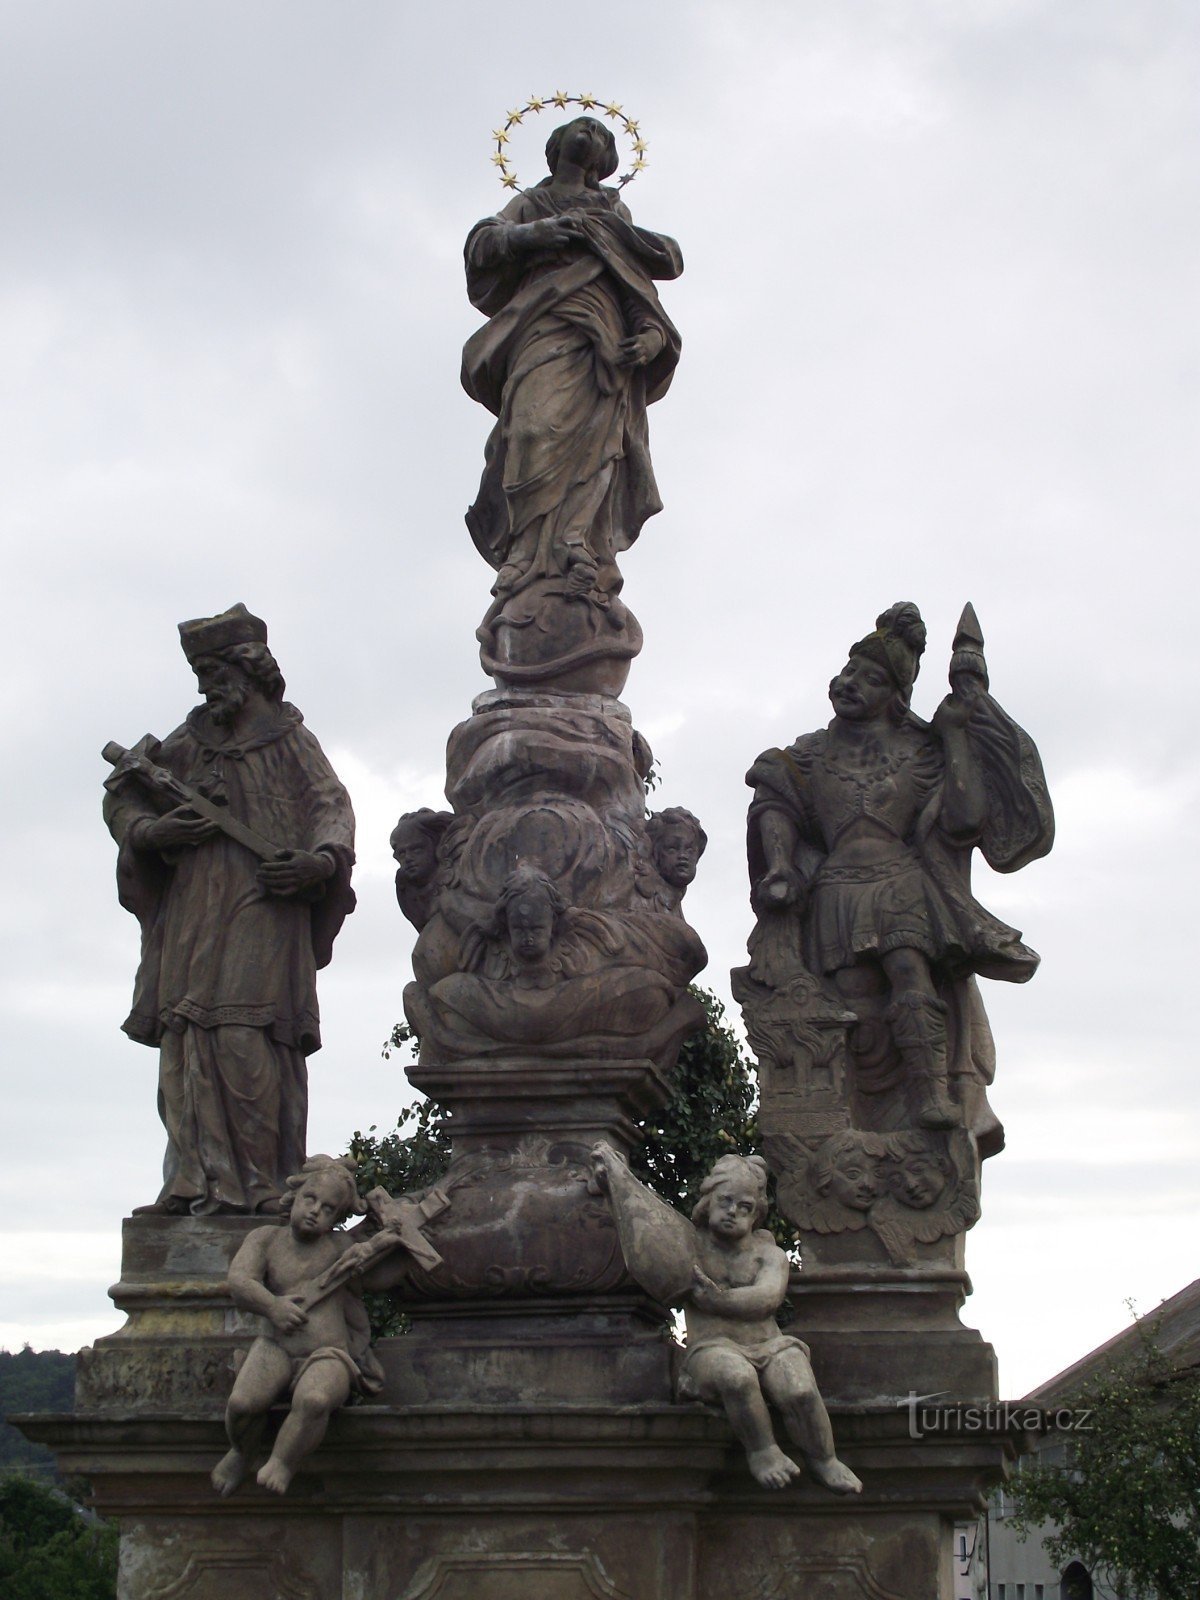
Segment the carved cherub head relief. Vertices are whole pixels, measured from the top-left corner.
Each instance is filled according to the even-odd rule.
[[[620,953],[621,939],[607,926],[603,916],[571,903],[553,878],[531,862],[522,862],[509,874],[488,915],[467,928],[462,937],[461,952],[464,971],[483,969],[487,978],[512,979],[544,987],[561,978],[573,978]]]
[[[438,846],[447,828],[454,819],[452,813],[436,811],[427,807],[423,807],[401,816],[391,834],[390,843],[394,857],[398,864],[397,878],[417,886],[428,883],[436,871]]]
[[[904,1206],[918,1210],[928,1209],[938,1203],[958,1175],[954,1165],[946,1151],[912,1137],[903,1142],[912,1147],[895,1152],[887,1164],[885,1179],[887,1191]]]
[[[565,897],[551,878],[539,868],[529,863],[522,863],[508,876],[488,918],[468,929],[463,940],[463,960],[468,969],[481,966],[489,946],[503,946],[511,975],[548,970],[552,964],[554,947],[569,918],[571,909]]]
[[[655,864],[660,875],[673,888],[684,891],[695,877],[699,860],[707,845],[707,836],[698,819],[683,807],[669,807],[648,817],[647,827]]]
[[[830,1196],[852,1210],[866,1212],[884,1192],[878,1155],[869,1148],[862,1135],[851,1129],[826,1141],[815,1158],[812,1171],[812,1188],[821,1199]]]
[[[510,875],[496,903],[495,911],[496,933],[503,927],[514,964],[518,969],[542,964],[548,957],[568,911],[568,904],[558,888],[548,876],[535,867],[522,864]]]

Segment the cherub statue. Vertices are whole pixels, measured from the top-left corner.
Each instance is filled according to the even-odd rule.
[[[707,845],[707,836],[698,819],[683,807],[668,807],[649,816],[646,825],[652,859],[639,872],[638,887],[641,894],[652,901],[656,909],[679,915],[684,895],[695,877],[699,860]]]
[[[389,838],[393,855],[398,864],[395,876],[396,897],[401,911],[419,932],[431,918],[436,891],[439,845],[447,829],[454,821],[453,813],[422,807],[400,817]]]
[[[624,1158],[603,1141],[592,1148],[594,1182],[610,1195],[626,1262],[633,1277],[659,1299],[685,1305],[687,1339],[679,1394],[720,1404],[744,1448],[751,1473],[764,1488],[783,1488],[800,1474],[802,1468],[776,1444],[768,1401],[781,1409],[787,1430],[812,1477],[836,1494],[860,1493],[861,1481],[837,1456],[828,1414],[818,1391],[805,1344],[780,1330],[775,1316],[787,1293],[789,1262],[769,1231],[761,1227],[767,1213],[767,1167],[760,1157],[722,1156],[705,1179],[690,1224],[633,1177]]]
[[[370,1348],[368,1321],[361,1297],[361,1275],[376,1259],[403,1244],[427,1266],[441,1259],[418,1232],[419,1223],[437,1214],[449,1202],[437,1189],[420,1204],[393,1200],[379,1189],[368,1198],[382,1229],[366,1240],[336,1231],[351,1214],[363,1215],[369,1207],[357,1196],[352,1159],[316,1155],[286,1181],[289,1192],[283,1200],[289,1226],[265,1226],[250,1233],[229,1266],[228,1283],[235,1305],[266,1318],[272,1330],[255,1339],[236,1378],[224,1418],[231,1447],[210,1475],[214,1488],[228,1497],[242,1483],[261,1444],[270,1407],[289,1394],[292,1403],[267,1461],[257,1473],[257,1483],[278,1494],[285,1493],[301,1460],[318,1447],[333,1413],[346,1403],[353,1391],[371,1395],[381,1388],[383,1373]]]

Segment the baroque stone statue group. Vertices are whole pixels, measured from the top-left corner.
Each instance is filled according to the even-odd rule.
[[[402,1006],[420,1047],[408,1075],[448,1119],[452,1159],[435,1189],[360,1196],[350,1160],[307,1153],[308,1059],[321,1045],[316,981],[353,906],[354,818],[346,791],[285,691],[264,621],[241,604],[178,628],[202,701],[168,737],[106,747],[105,818],[118,846],[118,896],[141,925],[141,954],[126,1034],[158,1052],[158,1103],[167,1141],[161,1188],[140,1194],[133,1213],[162,1228],[237,1225],[225,1290],[252,1336],[227,1397],[228,1451],[211,1473],[217,1492],[287,1491],[352,1396],[399,1408],[544,1405],[713,1407],[728,1420],[758,1491],[869,1494],[873,1467],[842,1461],[822,1388],[857,1402],[900,1385],[904,1327],[959,1346],[963,1235],[980,1215],[980,1162],[1003,1146],[990,1094],[996,1055],[977,980],[1027,981],[1039,959],[970,889],[975,850],[998,872],[1015,872],[1050,849],[1054,820],[1036,747],[991,691],[980,623],[967,604],[948,652],[947,685],[927,722],[911,704],[928,641],[916,604],[889,604],[830,681],[831,721],[757,757],[749,769],[748,857],[753,927],[733,984],[758,1067],[760,1151],[731,1149],[699,1183],[689,1218],[636,1177],[643,1130],[672,1097],[679,1046],[705,1022],[690,985],[707,958],[683,906],[709,840],[685,805],[647,810],[652,753],[620,697],[642,640],[617,563],[661,506],[651,464],[647,410],[667,393],[682,347],[656,287],[683,272],[677,243],[638,225],[609,178],[618,164],[612,131],[586,115],[555,129],[545,149],[550,175],[470,230],[465,247],[467,295],[485,319],[463,350],[462,386],[494,418],[467,529],[495,576],[477,635],[488,686],[448,738],[445,798],[401,815],[391,836],[399,910],[417,932]],[[412,1328],[372,1349],[364,1292],[390,1297]],[[671,1306],[687,1318],[683,1347],[664,1331]]]

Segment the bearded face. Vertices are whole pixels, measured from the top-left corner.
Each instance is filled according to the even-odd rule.
[[[224,727],[231,724],[245,703],[250,689],[249,680],[240,667],[217,656],[199,657],[193,664],[199,687],[205,698],[209,714],[217,725]]]

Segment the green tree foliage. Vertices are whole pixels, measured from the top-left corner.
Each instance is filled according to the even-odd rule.
[[[444,1174],[451,1158],[450,1138],[439,1122],[440,1110],[435,1102],[426,1099],[411,1103],[402,1109],[396,1127],[391,1133],[378,1137],[375,1124],[365,1133],[356,1130],[351,1139],[348,1153],[356,1161],[359,1192],[365,1194],[378,1185],[394,1195],[430,1187]],[[397,1023],[382,1050],[386,1060],[394,1050],[406,1044],[416,1048],[415,1036],[405,1024]]]
[[[27,1345],[19,1352],[0,1351],[0,1416],[39,1412],[64,1412],[73,1409],[75,1356],[58,1351],[34,1351]],[[0,1422],[0,1473],[15,1469],[55,1476],[54,1457],[47,1448],[28,1441],[7,1422]]]
[[[1157,1346],[1155,1330],[1139,1327],[1139,1346],[1133,1355],[1108,1369],[1076,1397],[1077,1405],[1091,1410],[1090,1426],[1067,1435],[1064,1459],[1025,1463],[1010,1488],[1016,1504],[1015,1524],[1025,1534],[1050,1521],[1058,1528],[1044,1540],[1051,1558],[1062,1565],[1076,1557],[1093,1571],[1105,1571],[1109,1585],[1126,1600],[1163,1600],[1200,1595],[1200,1369],[1177,1370]]]
[[[0,1480],[0,1592],[6,1600],[115,1600],[118,1538],[116,1527],[83,1514],[63,1493],[30,1477],[14,1474]]]
[[[446,1171],[452,1155],[449,1135],[439,1123],[440,1110],[436,1103],[426,1098],[403,1107],[394,1131],[378,1137],[376,1125],[353,1134],[347,1153],[357,1162],[356,1180],[360,1194],[365,1195],[378,1186],[395,1195],[431,1188]],[[367,1293],[364,1298],[373,1338],[390,1337],[407,1331],[408,1320],[395,1306],[389,1295]],[[385,1059],[404,1045],[411,1045],[415,1055],[416,1039],[406,1024],[396,1023],[382,1050]]]
[[[706,1024],[681,1045],[669,1102],[644,1128],[645,1145],[631,1155],[631,1167],[655,1192],[687,1216],[698,1199],[701,1181],[717,1160],[730,1153],[745,1155],[762,1153],[758,1126],[753,1068],[726,1020],[723,1004],[710,992],[693,985],[689,992],[705,1007]],[[785,1249],[794,1243],[794,1231],[773,1206],[767,1223]]]
[[[673,1077],[671,1099],[644,1129],[645,1145],[632,1157],[633,1170],[661,1196],[685,1214],[695,1205],[701,1181],[716,1160],[729,1153],[752,1154],[762,1150],[756,1121],[753,1071],[725,1017],[723,1005],[710,992],[693,986],[689,992],[705,1007],[706,1025],[683,1042]],[[450,1138],[438,1124],[439,1108],[425,1099],[404,1107],[394,1131],[380,1138],[374,1125],[367,1132],[355,1131],[348,1152],[357,1162],[360,1193],[378,1185],[395,1194],[430,1187],[443,1175],[450,1161]],[[396,1024],[383,1048],[385,1058],[406,1044],[416,1050],[416,1040],[406,1024]],[[794,1233],[780,1220],[781,1237],[790,1244]]]

